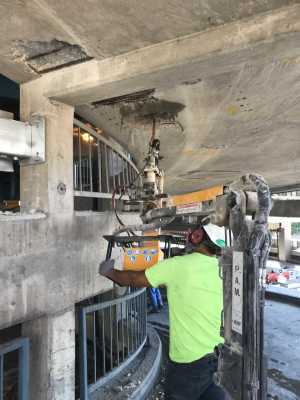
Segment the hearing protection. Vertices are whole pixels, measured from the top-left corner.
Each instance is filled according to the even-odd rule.
[[[202,226],[199,227],[192,231],[188,234],[188,242],[192,244],[193,245],[198,245],[204,240],[205,236],[205,232]]]

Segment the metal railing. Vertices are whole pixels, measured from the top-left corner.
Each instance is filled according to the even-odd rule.
[[[274,251],[278,252],[279,244],[279,234],[278,229],[272,229],[268,230],[270,231],[272,239],[271,245],[271,249]]]
[[[90,394],[109,380],[118,373],[132,361],[142,349],[146,341],[147,335],[147,306],[146,289],[142,289],[122,297],[109,301],[80,308],[79,321],[79,349],[80,353],[79,357],[80,377],[80,400],[88,400]]]
[[[29,374],[29,338],[19,338],[7,343],[0,345],[0,400],[4,400],[10,398],[21,400],[28,400]]]
[[[291,240],[292,244],[292,250],[296,250],[300,248],[300,241],[298,240],[291,239],[293,240]]]
[[[74,192],[75,196],[84,197],[107,198],[111,198],[114,191],[118,192],[121,187],[128,185],[137,178],[139,171],[128,155],[122,152],[120,148],[112,143],[93,129],[74,118],[73,141],[73,170]],[[127,196],[123,196],[124,201]]]

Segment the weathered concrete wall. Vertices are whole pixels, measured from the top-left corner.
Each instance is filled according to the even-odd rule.
[[[30,400],[72,400],[75,395],[75,324],[74,307],[75,303],[110,289],[112,285],[110,281],[98,275],[98,263],[105,258],[106,242],[102,239],[102,235],[112,233],[117,227],[117,222],[113,213],[74,213],[73,170],[73,107],[47,98],[43,82],[31,82],[21,86],[21,118],[26,122],[32,114],[38,113],[46,118],[46,163],[31,165],[21,165],[21,211],[27,213],[17,217],[8,217],[0,219],[2,229],[0,233],[0,291],[5,301],[0,306],[0,329],[18,323],[22,323],[23,333],[30,339],[31,345],[30,373]],[[124,216],[124,222],[138,222],[138,216]],[[43,218],[27,217],[33,211],[34,216],[38,212]]]
[[[23,335],[31,338],[31,372],[30,399],[49,400],[74,400],[75,376],[75,317],[74,306],[72,308],[54,316],[45,316],[24,324],[22,331]]]
[[[71,216],[63,214],[42,219],[18,218],[2,217],[0,236],[0,288],[1,298],[6,300],[0,303],[0,329],[21,322],[34,319],[43,315],[49,315],[60,312],[73,306],[77,302],[111,288],[111,283],[106,279],[99,276],[98,271],[99,261],[105,257],[106,242],[101,235],[111,233],[118,225],[112,213],[87,213],[76,213]],[[137,222],[139,218],[137,215],[125,215],[121,218],[131,223]]]

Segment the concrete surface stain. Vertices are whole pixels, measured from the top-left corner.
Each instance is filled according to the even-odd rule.
[[[226,111],[229,115],[234,116],[239,113],[239,109],[238,107],[234,105],[230,105],[226,110]]]
[[[188,148],[183,151],[183,153],[184,155],[189,157],[192,156],[196,156],[198,157],[199,155],[207,157],[209,160],[209,158],[217,155],[220,151],[220,149],[216,149],[210,148],[211,149],[198,148],[194,149],[190,148]]]
[[[298,56],[294,57],[287,57],[283,59],[282,60],[282,64],[286,66],[291,65],[299,65],[300,63],[300,57]]]

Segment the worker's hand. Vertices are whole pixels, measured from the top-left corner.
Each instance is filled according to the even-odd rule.
[[[99,274],[103,276],[107,277],[110,272],[114,269],[115,261],[114,259],[108,259],[110,260],[106,260],[100,263],[99,270]]]

